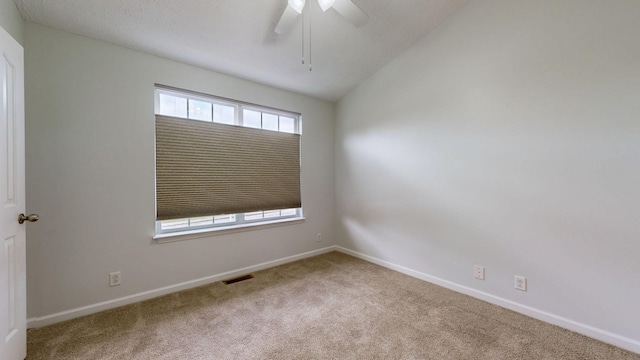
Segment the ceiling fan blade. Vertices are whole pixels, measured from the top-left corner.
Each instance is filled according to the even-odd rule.
[[[287,5],[274,31],[281,36],[290,32],[297,19],[300,14],[294,9],[289,5]]]
[[[356,27],[360,27],[364,25],[368,20],[369,16],[350,0],[335,0],[332,6],[337,12]]]

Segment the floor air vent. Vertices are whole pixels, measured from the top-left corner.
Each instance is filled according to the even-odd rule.
[[[254,276],[250,274],[246,275],[222,281],[226,284],[227,285],[247,280],[254,278]]]

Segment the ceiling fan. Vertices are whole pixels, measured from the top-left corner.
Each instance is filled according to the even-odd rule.
[[[357,27],[364,25],[368,19],[368,15],[350,0],[317,0],[323,12],[331,8],[335,9],[340,15]],[[282,35],[287,34],[291,29],[302,12],[305,6],[306,0],[288,0],[288,4],[280,18],[278,23],[275,28],[275,33]]]

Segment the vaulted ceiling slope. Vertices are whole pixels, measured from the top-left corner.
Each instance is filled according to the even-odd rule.
[[[274,31],[288,0],[121,0],[115,1],[93,0],[16,0],[16,4],[25,20],[196,66],[330,101],[336,101],[466,4],[470,0],[353,0],[370,18],[359,28],[344,19],[333,8],[323,13],[316,0],[307,0],[305,27],[306,66],[301,64],[302,50],[302,16],[298,19],[291,32],[278,36]],[[313,70],[309,72],[308,61],[309,44]],[[309,41],[308,25],[312,26]]]

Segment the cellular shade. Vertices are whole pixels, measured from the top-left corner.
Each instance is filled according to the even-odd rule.
[[[301,207],[300,182],[300,135],[217,123],[200,121],[156,115],[156,194],[157,220],[164,220],[193,217]]]

